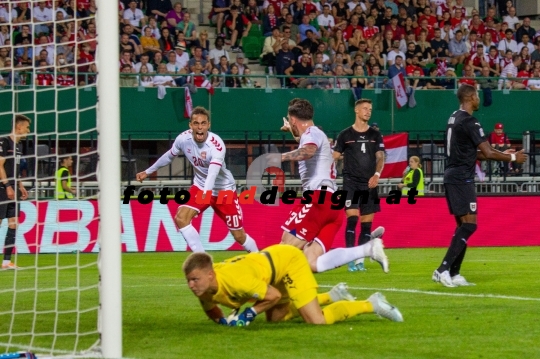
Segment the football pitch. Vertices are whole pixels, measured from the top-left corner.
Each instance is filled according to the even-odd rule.
[[[445,248],[429,249],[388,249],[387,254],[390,260],[390,274],[384,274],[377,263],[367,262],[368,272],[348,273],[345,267],[316,275],[322,293],[338,282],[347,282],[352,294],[362,301],[378,290],[387,296],[388,301],[400,309],[404,318],[404,323],[394,323],[373,314],[362,315],[330,326],[312,326],[304,324],[298,319],[285,323],[266,323],[262,314],[248,327],[238,328],[225,327],[210,322],[189,290],[181,272],[181,266],[188,253],[148,253],[123,255],[123,344],[124,358],[260,358],[279,359],[301,358],[540,358],[538,335],[540,331],[540,281],[537,273],[540,254],[540,247],[473,248],[468,249],[462,272],[469,281],[478,284],[473,287],[445,288],[431,281],[431,273],[438,265],[445,252]],[[12,286],[13,272],[0,272],[0,288]],[[213,252],[214,260],[220,260],[234,255],[240,252]],[[20,265],[32,260],[32,256],[22,254],[18,260]],[[42,255],[45,263],[48,257],[52,262],[55,256]],[[0,330],[6,329],[5,323],[0,323]],[[20,277],[24,279],[24,271],[20,271]],[[44,281],[47,276],[40,276],[40,281]],[[84,254],[81,258],[95,256]],[[49,280],[56,280],[52,274]]]

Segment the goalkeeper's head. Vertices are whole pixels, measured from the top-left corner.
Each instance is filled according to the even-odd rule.
[[[202,252],[198,252],[190,255],[183,264],[183,271],[186,277],[187,282],[190,289],[197,297],[203,296],[211,287],[215,286],[215,273],[213,269],[213,262],[212,258],[209,254]]]

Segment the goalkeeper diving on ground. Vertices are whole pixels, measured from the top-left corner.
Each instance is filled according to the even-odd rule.
[[[302,251],[290,245],[273,245],[260,252],[234,257],[219,263],[213,263],[212,257],[205,253],[193,253],[184,261],[183,268],[189,288],[199,300],[207,316],[216,323],[231,326],[247,326],[260,314],[264,312],[267,320],[271,322],[286,321],[299,316],[308,324],[332,324],[362,314],[375,313],[392,321],[403,322],[403,317],[399,310],[388,302],[381,293],[375,293],[364,301],[355,301],[342,282],[326,293],[317,294],[317,283],[306,258]],[[254,302],[253,306],[246,308],[239,314],[232,315],[226,318],[218,304],[234,309],[238,309],[248,302]]]

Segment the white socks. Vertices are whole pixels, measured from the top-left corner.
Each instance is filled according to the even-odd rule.
[[[190,223],[189,225],[180,229],[180,231],[186,241],[193,252],[205,252],[201,242],[199,233],[196,230]]]
[[[11,261],[11,260],[3,260],[2,263],[2,265],[7,265],[12,262]]]
[[[366,257],[371,255],[371,243],[369,242],[365,244],[360,246],[348,248],[339,248],[331,250],[317,258],[317,272],[322,272],[336,268],[341,266],[354,260]]]
[[[244,248],[248,253],[257,252],[259,251],[256,243],[252,237],[250,237],[246,232],[246,239],[243,245],[242,245]]]

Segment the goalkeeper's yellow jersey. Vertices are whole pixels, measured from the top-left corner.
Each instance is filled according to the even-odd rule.
[[[300,289],[306,286],[316,288],[317,284],[305,257],[301,250],[289,245],[273,245],[262,251],[239,256],[214,264],[218,286],[218,291],[213,297],[213,302],[232,308],[238,308],[247,302],[261,300],[265,297],[269,285],[277,287],[283,295],[287,295],[287,291]]]

